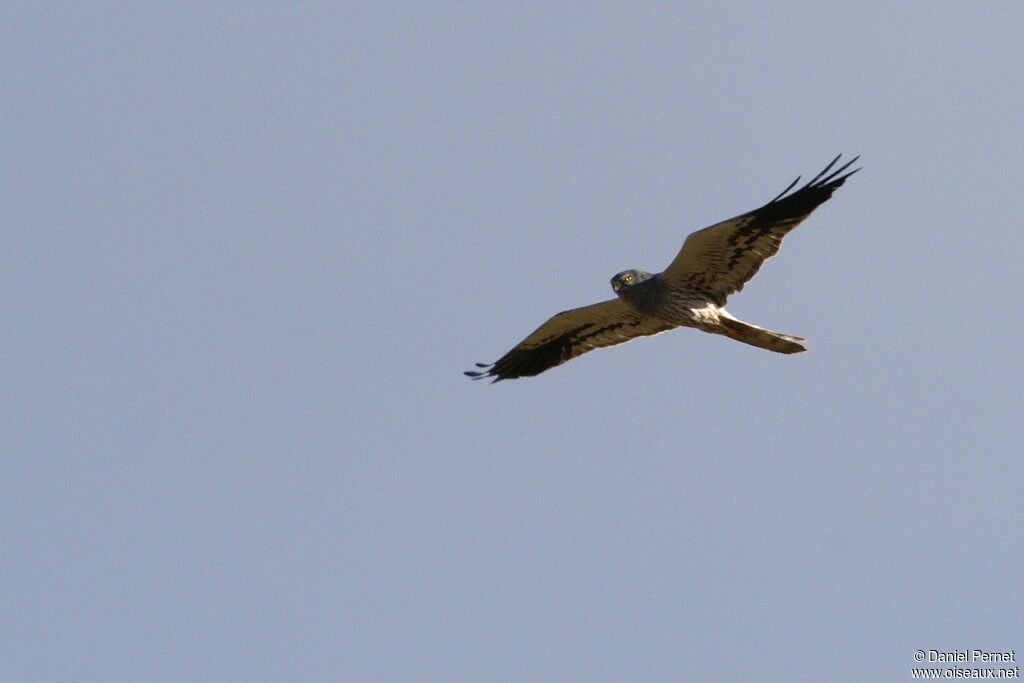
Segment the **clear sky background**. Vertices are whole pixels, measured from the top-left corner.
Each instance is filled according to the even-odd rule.
[[[1024,253],[1024,7],[1019,3],[709,3],[697,4],[445,4],[7,3],[0,15],[2,288],[0,464],[0,680],[909,680],[915,649],[1024,650],[1024,392],[1022,257]],[[627,267],[662,270],[691,231],[763,204],[799,174],[814,174],[837,153],[861,154],[864,168],[811,217],[729,308],[741,319],[808,338],[809,353],[786,357],[687,329],[591,354],[536,378],[489,385],[462,376],[474,361],[493,361],[553,313],[611,297],[608,278]]]

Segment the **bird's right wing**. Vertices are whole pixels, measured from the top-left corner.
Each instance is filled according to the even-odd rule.
[[[654,335],[676,327],[639,313],[617,298],[588,306],[558,313],[493,364],[476,364],[484,370],[464,372],[474,379],[493,377],[495,381],[535,375],[594,349],[616,345],[639,337]]]
[[[771,202],[757,209],[690,234],[675,259],[661,275],[662,279],[702,293],[720,306],[724,306],[729,295],[742,290],[744,285],[758,272],[764,261],[778,253],[784,237],[805,219],[816,208],[827,200],[857,170],[846,172],[850,165],[857,161],[857,156],[832,172],[840,157],[836,156],[826,168],[807,184],[791,194],[787,194],[798,182],[799,178]]]

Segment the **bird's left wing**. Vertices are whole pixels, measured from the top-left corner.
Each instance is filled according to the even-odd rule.
[[[830,198],[834,191],[859,169],[844,174],[847,168],[856,161],[856,157],[834,171],[831,169],[841,157],[837,156],[826,168],[807,184],[791,194],[786,194],[799,182],[799,178],[769,203],[760,208],[693,233],[687,237],[678,255],[661,275],[663,279],[674,281],[703,294],[720,306],[724,306],[728,295],[742,290],[743,286],[757,273],[764,261],[778,253],[783,238],[806,218],[816,208]]]
[[[604,302],[562,312],[554,316],[493,364],[476,364],[484,370],[464,372],[474,379],[493,377],[495,381],[535,375],[594,349],[616,345],[639,337],[653,335],[673,329],[675,326],[638,313],[618,298]]]

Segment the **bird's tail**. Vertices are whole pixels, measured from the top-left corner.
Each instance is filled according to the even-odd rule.
[[[807,349],[800,343],[806,340],[801,337],[789,335],[768,330],[739,320],[734,318],[724,311],[719,310],[719,321],[722,327],[721,333],[735,340],[779,353],[790,354],[803,352]]]

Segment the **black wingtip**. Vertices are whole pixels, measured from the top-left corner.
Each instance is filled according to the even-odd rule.
[[[831,184],[840,184],[847,178],[858,170],[859,168],[845,175],[841,174],[861,157],[858,155],[849,160],[839,168],[826,175],[832,167],[839,159],[842,155],[839,155],[812,182],[811,185],[823,186]]]
[[[807,188],[813,186],[821,180],[832,168],[839,160],[842,156],[841,152],[816,176],[807,184]],[[821,182],[827,182],[826,180]]]
[[[474,380],[478,380],[493,374],[494,372],[486,369],[493,367],[493,364],[475,363],[475,367],[485,369],[481,371],[464,371],[463,374]]]
[[[801,220],[823,202],[830,198],[833,192],[844,184],[845,180],[862,169],[847,170],[860,159],[858,155],[837,166],[844,155],[840,154],[835,157],[807,183],[800,185],[798,189],[792,189],[798,186],[799,178],[788,186],[785,190],[765,205],[761,210],[790,213]]]
[[[829,162],[827,166],[799,189],[791,194],[790,193],[798,184],[801,179],[799,175],[789,186],[770,201],[769,205],[800,195],[806,191],[821,190],[834,190],[842,185],[845,180],[860,170],[860,167],[847,172],[848,168],[860,159],[860,154],[847,161],[838,168],[834,168],[843,156],[839,154]]]

